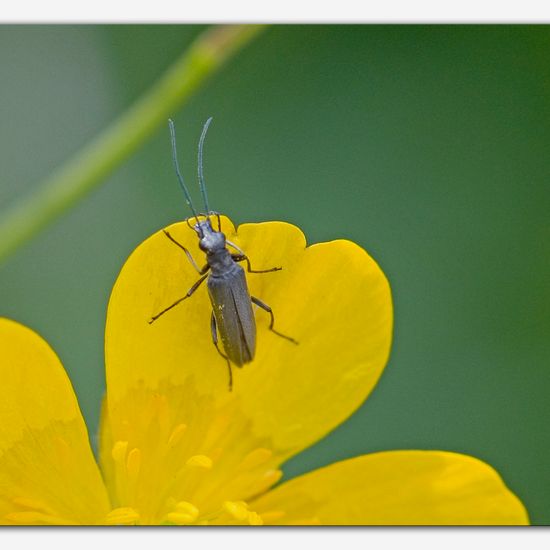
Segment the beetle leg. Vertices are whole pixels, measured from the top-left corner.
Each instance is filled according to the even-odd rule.
[[[226,244],[230,246],[239,252],[240,255],[245,256],[246,256],[243,250],[241,249],[236,245],[227,239],[226,240]]]
[[[269,272],[278,271],[282,269],[281,267],[276,267],[264,270],[253,270],[251,267],[250,261],[246,254],[236,245],[230,241],[226,239],[226,244],[230,246],[239,252],[238,254],[232,254],[232,259],[237,262],[243,261],[247,261],[247,271],[250,273],[265,273]]]
[[[168,231],[164,230],[163,231],[167,238],[183,250],[187,257],[190,262],[198,273],[202,275],[207,272],[210,267],[207,263],[203,268],[199,268],[188,249],[187,249],[173,238]]]
[[[171,305],[163,310],[161,312],[154,316],[149,320],[149,324],[151,324],[161,316],[165,313],[173,308],[183,301],[191,296],[205,279],[209,276],[206,274],[201,277],[188,291],[184,297],[179,299]]]
[[[216,211],[209,211],[208,216],[212,215],[217,217],[218,232],[221,232],[221,224],[220,213]]]
[[[215,317],[212,311],[211,318],[211,328],[212,340],[215,347],[219,354],[226,360],[228,368],[229,374],[229,391],[232,391],[233,380],[232,377],[232,371],[229,359],[220,349],[218,343],[217,326]]]
[[[284,338],[297,345],[300,344],[296,340],[288,336],[281,333],[274,329],[274,315],[271,307],[266,304],[257,298],[251,295],[251,301],[270,314],[271,319],[269,327],[270,330],[279,336]]]
[[[264,270],[252,270],[251,265],[249,258],[244,254],[232,254],[231,257],[236,262],[247,261],[247,271],[250,273],[266,273],[271,272],[278,271],[282,269],[281,267],[276,267]]]

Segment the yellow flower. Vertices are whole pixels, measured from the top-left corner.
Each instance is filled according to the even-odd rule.
[[[373,388],[386,364],[391,342],[392,312],[390,288],[381,270],[365,251],[345,240],[306,247],[304,236],[296,227],[279,222],[242,225],[236,233],[229,219],[221,218],[227,237],[248,253],[254,270],[282,266],[282,272],[247,275],[251,293],[271,305],[275,314],[276,328],[300,341],[298,347],[268,331],[269,315],[257,310],[258,338],[256,360],[234,371],[234,391],[228,392],[227,365],[212,346],[209,326],[211,309],[205,287],[150,325],[147,320],[185,294],[198,277],[182,251],[159,232],[142,243],[128,259],[116,283],[109,303],[105,342],[107,387],[100,437],[100,471],[89,446],[86,430],[74,393],[56,355],[37,334],[12,321],[0,320],[0,523],[17,524],[522,524],[528,521],[524,507],[491,467],[472,457],[440,451],[401,451],[376,453],[340,462],[278,485],[283,462],[327,434],[357,409]],[[200,260],[196,236],[183,222],[169,227],[171,234]]]

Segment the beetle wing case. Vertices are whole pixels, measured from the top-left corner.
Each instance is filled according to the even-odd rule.
[[[255,357],[256,331],[255,321],[244,271],[241,266],[234,264],[232,269],[220,275],[212,275],[207,279],[207,284],[218,332],[228,359],[234,364],[239,367],[249,362]]]

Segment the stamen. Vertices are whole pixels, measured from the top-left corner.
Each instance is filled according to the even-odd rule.
[[[159,424],[160,428],[167,431],[169,429],[170,421],[170,407],[168,401],[167,396],[163,394],[154,394],[152,397],[151,403],[153,410],[153,414],[157,417]]]
[[[273,456],[273,452],[271,450],[264,448],[257,448],[252,451],[246,455],[239,466],[239,470],[250,470],[255,468],[263,464],[269,460]]]
[[[140,517],[139,513],[134,509],[130,507],[119,507],[121,508],[116,508],[107,514],[106,519],[106,525],[135,525],[139,521]]]
[[[185,501],[180,501],[176,506],[176,511],[171,513],[167,514],[166,518],[168,521],[177,525],[188,525],[192,523],[196,520],[199,515],[199,510],[194,505],[189,502]]]
[[[273,510],[261,514],[261,517],[265,525],[266,524],[271,524],[283,518],[286,514],[284,511],[280,510]]]
[[[119,464],[123,462],[126,456],[127,449],[128,445],[128,441],[117,441],[113,446],[112,452],[111,452],[113,460]]]
[[[187,429],[187,425],[182,423],[176,426],[172,432],[169,438],[168,443],[168,447],[172,449],[180,442],[184,434]]]
[[[274,469],[268,470],[258,479],[253,483],[249,490],[252,495],[258,495],[262,493],[268,489],[280,480],[283,474],[281,470]]]
[[[263,525],[263,523],[262,519],[259,514],[253,511],[248,513],[248,524],[254,526],[258,526]]]
[[[141,451],[137,448],[133,448],[128,454],[126,464],[127,472],[129,478],[134,479],[136,478],[139,472],[141,464]]]
[[[122,441],[118,440],[113,446],[111,453],[115,467],[115,479],[117,499],[116,501],[118,504],[127,503],[130,496],[129,494],[127,462],[127,457],[128,441]]]
[[[205,455],[194,455],[187,460],[186,465],[190,467],[194,467],[201,468],[206,470],[210,470],[213,465],[212,459]]]
[[[248,507],[245,502],[241,501],[234,502],[232,501],[226,501],[223,505],[223,509],[230,515],[235,519],[239,521],[243,521],[247,519],[249,515]]]
[[[179,501],[176,506],[176,510],[179,512],[186,513],[194,516],[195,518],[198,517],[199,511],[192,503],[185,501]]]

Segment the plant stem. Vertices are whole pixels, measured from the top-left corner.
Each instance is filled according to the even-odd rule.
[[[213,74],[239,50],[262,30],[262,25],[231,25],[212,27],[201,34],[182,55],[153,85],[150,89],[95,138],[38,185],[32,194],[21,199],[5,213],[0,214],[0,262],[16,250],[93,189],[101,184],[105,177],[127,158],[178,108]]]

